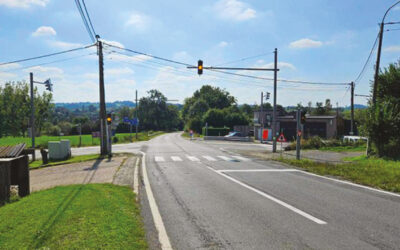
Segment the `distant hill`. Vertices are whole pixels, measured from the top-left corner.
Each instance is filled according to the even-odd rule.
[[[366,109],[368,106],[360,104],[354,104],[354,109]],[[343,109],[347,110],[350,110],[351,108],[351,106],[348,106]]]
[[[80,110],[85,109],[89,109],[90,106],[94,106],[97,109],[99,106],[99,102],[77,102],[75,103],[55,103],[56,108],[57,107],[62,107],[70,110],[74,110],[78,109]],[[106,108],[109,109],[118,109],[125,106],[132,107],[130,108],[136,107],[136,103],[131,101],[117,101],[113,102],[107,102],[106,104]],[[183,106],[180,104],[173,104],[180,108]]]

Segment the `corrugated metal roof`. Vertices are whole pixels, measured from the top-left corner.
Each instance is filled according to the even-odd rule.
[[[26,145],[25,143],[22,143],[14,146],[10,146],[0,147],[0,158],[12,158],[17,157],[21,154],[24,149]]]

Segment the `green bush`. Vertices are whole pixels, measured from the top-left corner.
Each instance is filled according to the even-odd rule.
[[[119,140],[117,136],[114,136],[113,139],[113,143],[118,143]]]
[[[208,127],[208,136],[224,136],[228,134],[229,134],[230,128],[226,127],[220,128]],[[206,136],[206,127],[203,127],[202,130],[202,135]]]

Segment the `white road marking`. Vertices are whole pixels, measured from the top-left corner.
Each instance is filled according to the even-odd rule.
[[[297,172],[300,170],[294,169],[249,169],[245,170],[215,170],[221,173],[238,172]]]
[[[189,160],[197,162],[200,161],[199,159],[193,156],[186,155],[186,156]]]
[[[216,159],[210,156],[203,156],[203,158],[207,159],[209,161],[216,161]]]
[[[400,197],[400,194],[394,193],[391,192],[378,189],[362,185],[353,183],[348,181],[344,181],[332,178],[326,177],[327,176],[322,176],[304,171],[300,170],[298,170],[298,172],[313,176],[329,180],[340,183],[346,184],[357,187],[365,189],[372,191],[381,193],[397,197]]]
[[[155,156],[155,161],[158,162],[165,162],[165,159],[164,158],[159,156]]]
[[[133,188],[134,192],[136,195],[136,200],[140,199],[139,198],[139,180],[138,173],[139,163],[140,161],[139,156],[136,161],[134,173],[134,181]]]
[[[162,249],[168,249],[168,250],[172,249],[171,244],[164,225],[163,221],[156,202],[151,188],[149,179],[148,178],[145,159],[146,159],[146,153],[139,151],[143,155],[142,160],[142,168],[144,183],[149,204],[152,214],[155,226],[158,232],[158,238]]]
[[[182,160],[180,157],[176,156],[171,156],[171,159],[176,162],[181,162]]]
[[[225,156],[219,156],[217,157],[223,159],[221,160],[229,161],[233,161],[233,159],[229,157]]]
[[[238,160],[245,161],[250,161],[250,159],[240,156],[234,155],[236,156],[231,156],[234,158]]]
[[[318,224],[323,225],[327,224],[328,223],[315,217],[293,206],[274,197],[265,193],[262,191],[252,187],[244,183],[229,176],[214,169],[210,167],[208,167],[210,170],[236,183],[270,200],[304,217]]]

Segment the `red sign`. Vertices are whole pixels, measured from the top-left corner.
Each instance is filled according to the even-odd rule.
[[[268,130],[266,129],[264,130],[263,131],[263,137],[262,135],[263,139],[263,140],[267,140],[268,138]]]
[[[302,131],[300,129],[298,132],[298,136],[301,137],[302,135]]]
[[[286,138],[284,137],[283,133],[281,133],[277,140],[279,142],[286,142]]]

